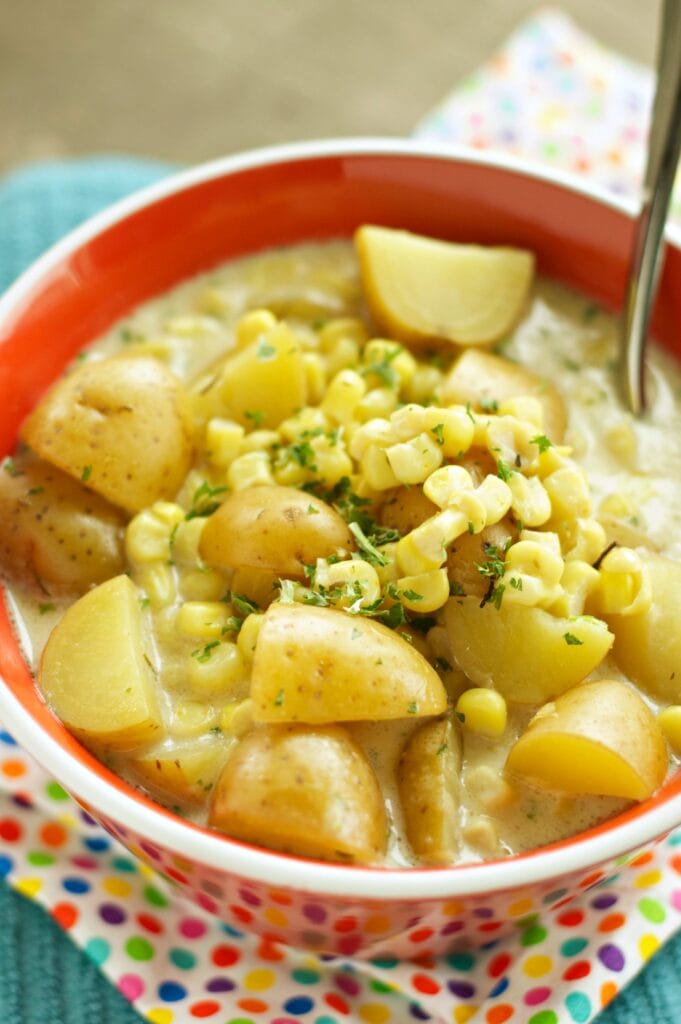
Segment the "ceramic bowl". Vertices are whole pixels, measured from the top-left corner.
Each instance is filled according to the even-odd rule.
[[[281,147],[228,158],[171,177],[106,210],[69,235],[28,270],[0,301],[0,455],[12,452],[21,420],[77,351],[141,302],[222,261],[273,246],[350,235],[356,226],[368,221],[458,240],[521,245],[536,252],[540,271],[577,288],[612,310],[620,307],[632,227],[632,209],[586,185],[509,160],[391,140],[342,140]],[[0,616],[0,720],[112,835],[206,910],[231,924],[304,949],[342,954],[414,956],[492,940],[543,906],[556,907],[614,874],[681,821],[681,777],[672,778],[652,799],[581,835],[537,851],[496,862],[449,868],[403,870],[362,868],[305,861],[233,841],[174,816],[110,773],[63,728],[43,703],[19,649],[3,603]],[[671,233],[654,323],[658,339],[681,357],[681,233]]]

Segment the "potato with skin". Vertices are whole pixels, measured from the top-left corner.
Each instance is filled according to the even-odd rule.
[[[506,700],[520,703],[537,704],[557,696],[583,680],[604,659],[615,639],[604,622],[589,616],[570,618],[557,617],[537,607],[529,607],[501,602],[499,609],[489,602],[481,607],[478,597],[454,597],[445,608],[444,621],[453,655],[457,665],[476,686],[491,686],[500,692]]]
[[[187,742],[168,750],[164,749],[131,759],[129,763],[135,775],[143,785],[153,791],[182,805],[193,805],[202,803],[206,796],[213,788],[230,750],[231,743],[225,736],[209,734],[191,743]]]
[[[668,755],[664,738],[652,712],[631,687],[619,681],[602,679],[574,687],[540,709],[511,749],[506,762],[506,770],[544,788],[574,794],[588,794],[621,797],[633,800],[644,800],[656,791],[664,780],[668,766]]]
[[[361,720],[377,721],[439,714],[447,709],[447,696],[440,678],[424,657],[390,629],[372,620],[329,608],[295,604],[276,603],[269,607],[262,620],[256,645],[251,680],[254,721],[259,722],[303,722],[312,724]]]
[[[124,518],[120,511],[57,468],[26,453],[6,463],[0,473],[0,565],[15,579],[32,577],[42,592],[82,591],[121,572],[124,568],[123,539]]]
[[[491,343],[502,337],[515,325],[523,310],[534,275],[534,255],[528,251],[510,247],[494,247],[448,242],[374,225],[363,225],[354,236],[365,294],[374,318],[391,336],[417,343],[439,338],[461,345],[479,345]]]
[[[380,510],[380,521],[383,526],[398,530],[401,535],[405,535],[438,512],[438,507],[427,498],[420,487],[399,487],[385,499]]]
[[[191,465],[193,451],[188,401],[182,384],[167,367],[153,358],[118,356],[108,359],[85,362],[57,383],[42,399],[25,422],[22,432],[23,439],[41,458],[86,484],[88,488],[127,511],[136,512],[158,500],[174,498]]]
[[[449,719],[437,719],[423,723],[412,733],[401,754],[397,769],[397,781],[407,837],[414,853],[424,862],[430,864],[450,864],[456,861],[460,846],[459,808],[460,802],[460,772],[462,758],[460,736]]]
[[[543,433],[554,443],[562,443],[567,423],[567,415],[564,401],[554,386],[528,369],[496,355],[483,351],[469,349],[462,354],[451,369],[442,386],[441,401],[452,404],[469,404],[475,411],[484,409],[485,402],[499,401],[526,395],[536,397],[541,403],[544,415]]]
[[[218,781],[209,814],[209,825],[236,839],[303,857],[364,864],[378,862],[386,851],[387,823],[382,795],[373,771],[360,748],[341,726],[331,725],[325,727],[289,726],[269,726],[253,730],[233,749]]]
[[[638,552],[648,572],[652,589],[651,606],[643,613],[629,616],[615,615],[604,616],[615,635],[614,655],[618,665],[631,680],[656,697],[672,703],[681,702],[681,563],[639,548]]]
[[[41,690],[47,702],[67,728],[91,747],[122,751],[130,750],[161,737],[162,724],[154,672],[145,647],[152,641],[147,633],[138,590],[127,576],[119,575],[91,590],[69,607],[50,635],[41,659],[38,674]]]
[[[271,485],[261,485],[230,494],[219,509],[208,518],[200,538],[200,556],[207,564],[216,569],[238,568],[244,566],[273,572],[283,577],[304,578],[306,565],[314,564],[317,559],[354,549],[354,542],[346,523],[337,512],[319,498],[294,488]]]

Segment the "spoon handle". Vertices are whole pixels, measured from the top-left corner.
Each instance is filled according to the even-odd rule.
[[[625,320],[621,344],[622,383],[627,404],[636,415],[645,409],[644,353],[649,321],[654,301],[659,271],[663,262],[661,242],[681,147],[681,0],[663,0],[657,59],[657,85],[651,120],[648,156],[643,185],[642,205],[635,227],[625,298]]]

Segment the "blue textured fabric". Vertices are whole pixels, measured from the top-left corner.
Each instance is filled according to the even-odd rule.
[[[41,908],[11,891],[5,883],[0,883],[0,1024],[139,1024],[141,1018]],[[0,291],[4,290],[19,273],[57,239],[98,210],[134,190],[143,187],[169,171],[167,165],[118,157],[35,164],[13,173],[0,182]],[[598,1024],[681,1024],[681,934],[660,951],[637,979],[598,1017]]]

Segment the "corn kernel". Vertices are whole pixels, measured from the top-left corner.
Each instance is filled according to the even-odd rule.
[[[235,643],[227,641],[212,641],[194,650],[188,660],[187,669],[188,681],[194,693],[205,698],[232,693],[247,684],[247,672],[240,651]]]
[[[361,471],[365,481],[373,490],[380,491],[399,486],[400,481],[393,471],[388,459],[385,449],[375,444],[370,444],[361,458]]]
[[[446,569],[438,569],[430,572],[398,578],[396,584],[400,592],[400,600],[407,609],[415,612],[430,613],[444,606],[449,597],[449,582]]]
[[[404,395],[408,402],[424,404],[436,398],[442,383],[443,375],[437,367],[422,363],[419,363],[412,377],[404,385]]]
[[[444,508],[453,503],[462,492],[471,492],[474,488],[473,480],[470,474],[464,467],[456,465],[446,465],[436,470],[424,481],[423,492],[426,497],[440,508]]]
[[[538,578],[548,587],[555,586],[560,580],[563,573],[564,563],[561,556],[551,551],[546,545],[525,539],[511,545],[506,554],[506,573],[513,572]]]
[[[630,422],[623,418],[605,428],[603,438],[605,443],[612,453],[622,462],[629,465],[635,461],[637,453],[637,439]]]
[[[177,628],[186,636],[208,640],[220,639],[224,633],[231,610],[224,602],[206,602],[192,601],[183,603],[179,609],[176,620]]]
[[[239,701],[234,701],[225,705],[220,716],[220,726],[223,732],[228,735],[233,735],[240,738],[253,727],[253,701],[249,698]]]
[[[277,325],[277,319],[272,312],[266,309],[257,309],[249,312],[240,318],[236,325],[235,332],[236,344],[238,348],[244,348],[257,339],[259,335],[266,333]]]
[[[677,756],[681,756],[681,705],[671,705],[663,710],[657,717],[658,724],[673,751]]]
[[[429,475],[441,465],[443,458],[441,449],[432,436],[426,433],[421,433],[411,440],[392,445],[385,450],[390,466],[398,480],[405,484],[414,484],[423,482]]]
[[[440,568],[447,559],[447,547],[458,536],[467,530],[467,518],[460,510],[448,507],[413,530],[397,543],[397,561],[403,575],[418,575]]]
[[[410,380],[416,369],[416,362],[413,356],[404,348],[393,341],[385,339],[371,339],[365,346],[363,353],[363,361],[366,368],[365,372],[374,378],[374,383],[389,383],[399,389]],[[380,368],[377,372],[373,372],[374,367]]]
[[[258,613],[251,613],[244,620],[237,638],[237,645],[245,664],[249,666],[252,662],[259,632],[263,619],[263,615]]]
[[[474,435],[474,426],[463,407],[457,406],[446,408],[432,406],[426,408],[426,424],[429,431],[433,434],[440,445],[445,458],[459,458],[468,451],[472,443]]]
[[[338,372],[334,378],[330,381],[320,407],[324,414],[331,420],[337,423],[345,423],[353,418],[355,408],[367,391],[366,380],[355,371],[350,369],[346,369]]]
[[[465,691],[459,698],[456,705],[457,716],[462,716],[465,727],[470,731],[489,738],[498,738],[502,736],[506,728],[507,720],[507,707],[503,696],[495,690],[484,687],[475,687]]]
[[[539,477],[526,477],[519,473],[512,473],[507,483],[512,495],[512,508],[517,519],[527,526],[539,526],[547,522],[551,515],[551,503],[548,495]]]
[[[301,435],[321,430],[326,432],[330,427],[329,421],[322,409],[306,406],[296,414],[280,423],[278,430],[287,442],[291,443],[300,439]]]
[[[553,517],[572,519],[590,516],[591,510],[591,502],[588,485],[583,472],[574,463],[557,470],[545,477],[543,483],[551,502]]]
[[[574,560],[565,563],[561,584],[562,593],[550,607],[550,611],[555,615],[570,618],[576,617],[584,614],[585,605],[591,594],[597,591],[600,581],[599,572],[588,563],[578,560]]]
[[[275,483],[271,470],[270,456],[265,452],[256,451],[242,455],[235,459],[229,467],[227,473],[227,484],[234,492],[258,485]]]
[[[145,566],[140,574],[139,583],[148,598],[152,608],[156,610],[173,604],[177,596],[177,589],[175,577],[172,569],[164,562]]]
[[[380,596],[380,582],[375,568],[367,562],[360,559],[329,563],[324,559],[318,559],[314,576],[313,589],[319,593],[324,593],[337,605],[355,610],[374,604]]]
[[[485,810],[490,812],[497,811],[508,806],[517,799],[517,793],[512,786],[498,771],[488,765],[480,765],[468,771],[465,776],[465,788],[469,795],[478,800]]]
[[[244,437],[240,444],[238,454],[241,455],[258,451],[269,453],[272,448],[280,443],[280,435],[274,430],[256,429]]]
[[[229,420],[215,417],[208,421],[206,427],[205,444],[209,461],[215,466],[226,467],[236,458],[240,451],[240,447],[245,434],[244,426]]]
[[[335,318],[325,323],[319,332],[320,348],[328,355],[333,355],[337,350],[340,342],[351,341],[359,354],[359,348],[367,342],[368,336],[365,325],[361,320],[356,318],[345,317],[343,318]],[[358,355],[352,361],[353,363],[357,361]]]
[[[378,417],[365,422],[354,431],[349,447],[350,453],[354,459],[362,459],[368,448],[372,445],[384,448],[394,443],[396,439],[392,424],[386,418]]]
[[[599,507],[599,515],[611,516],[611,517],[624,519],[636,514],[637,508],[628,496],[621,494],[613,494],[604,498]]]
[[[386,387],[377,387],[370,390],[359,400],[354,409],[353,414],[361,423],[377,417],[387,417],[395,410],[398,401],[397,394],[394,390]]]
[[[170,539],[170,556],[175,564],[194,566],[201,563],[199,552],[200,538],[206,521],[204,517],[197,516],[189,520],[183,519],[174,529]]]
[[[575,520],[560,524],[559,529],[560,540],[566,560],[581,560],[591,564],[601,555],[607,544],[607,537],[603,526],[594,519],[580,517]]]
[[[345,336],[340,336],[331,351],[326,352],[323,357],[325,364],[325,371],[327,379],[333,377],[342,370],[350,368],[356,365],[359,360],[360,354],[360,349],[358,343],[352,338]]]
[[[494,821],[485,815],[474,815],[469,818],[461,831],[465,842],[474,847],[477,851],[490,857],[499,855],[503,849],[500,842],[497,827]]]
[[[186,738],[204,735],[215,725],[218,719],[218,713],[212,706],[202,701],[189,701],[177,702],[173,709],[170,727],[172,735],[179,738]]]
[[[505,516],[511,506],[512,494],[509,485],[498,477],[488,474],[475,491],[475,497],[483,506],[487,525],[495,524]]]
[[[181,592],[185,600],[194,601],[207,601],[218,600],[225,593],[225,580],[218,571],[204,566],[189,571],[183,570],[181,577]]]
[[[319,354],[312,352],[306,352],[303,356],[303,364],[307,386],[308,401],[314,404],[320,403],[324,395],[326,387],[326,369],[325,360]]]
[[[333,438],[326,435],[321,435],[312,439],[311,444],[314,454],[314,463],[316,467],[314,471],[314,477],[330,488],[337,484],[341,478],[350,476],[353,471],[353,464],[343,444],[339,438]]]
[[[635,550],[624,547],[617,547],[610,551],[603,559],[600,566],[600,586],[595,598],[597,606],[602,614],[618,614],[626,616],[641,614],[649,609],[652,598],[652,590],[648,570]]]
[[[184,519],[184,512],[180,506],[170,503],[158,502],[137,514],[128,524],[125,535],[125,543],[127,558],[134,563],[143,564],[158,561],[167,561],[170,555],[169,541],[175,525]]]

